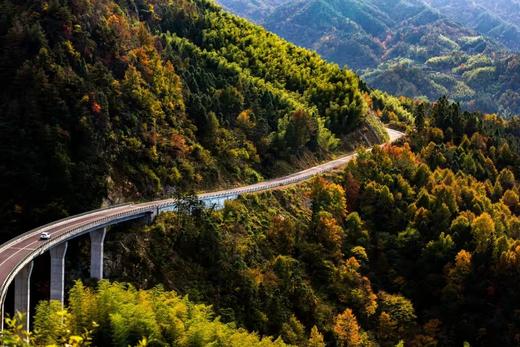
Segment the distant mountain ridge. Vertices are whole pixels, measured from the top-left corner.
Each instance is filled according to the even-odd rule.
[[[254,0],[250,1],[236,0],[227,0],[225,4],[226,7],[234,12],[240,12],[242,16],[246,17],[256,22],[260,21],[268,15],[273,10],[279,6],[292,0]]]
[[[315,49],[325,57],[342,65],[346,64],[356,69],[364,69],[396,57],[404,57],[425,62],[430,56],[448,53],[455,47],[465,53],[470,54],[506,50],[503,46],[480,36],[476,33],[449,20],[427,6],[418,2],[400,3],[394,6],[382,1],[361,2],[357,0],[317,0],[309,1],[295,0],[278,7],[268,16],[262,22],[265,27],[277,33],[282,33],[285,38],[300,45]],[[403,47],[403,41],[408,43],[408,47]],[[389,13],[396,13],[391,17]]]
[[[487,0],[425,0],[425,2],[437,9],[444,15],[455,21],[473,29],[478,32],[494,39],[503,44],[513,51],[520,51],[520,1],[516,0],[495,0],[491,1]]]
[[[472,9],[480,9],[481,17],[472,12],[471,18],[482,18],[481,25],[464,20],[465,16],[454,15],[464,12],[463,0],[456,1],[459,6],[452,5],[452,17],[446,1],[438,0],[423,1],[419,0],[398,1],[386,0],[311,0],[285,0],[270,6],[267,1],[260,2],[262,10],[255,11],[257,1],[245,1],[219,0],[224,7],[238,14],[251,18],[282,37],[299,45],[315,50],[328,60],[353,68],[373,87],[392,93],[415,97],[424,96],[432,100],[446,94],[470,109],[480,109],[486,112],[499,112],[505,115],[520,113],[520,97],[517,80],[520,73],[516,67],[519,58],[513,51],[516,47],[514,24],[507,25],[506,19],[501,19],[502,25],[495,25],[500,18],[497,10],[490,5],[474,5]],[[512,23],[517,15],[511,14],[507,17]],[[495,21],[483,20],[493,14]],[[518,1],[509,1],[512,7],[518,5]],[[492,23],[485,27],[482,23]]]

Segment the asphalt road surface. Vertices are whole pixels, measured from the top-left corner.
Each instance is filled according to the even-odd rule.
[[[93,230],[104,222],[116,222],[126,216],[141,215],[148,212],[153,214],[158,208],[174,204],[174,200],[169,199],[139,204],[127,204],[90,212],[55,222],[33,230],[9,241],[0,247],[0,295],[4,297],[8,286],[11,282],[23,263],[41,254],[59,243],[73,238],[87,230]],[[290,175],[258,183],[252,185],[199,195],[202,200],[268,190],[281,187],[303,181],[316,175],[342,167],[357,155],[353,153],[322,164]],[[391,129],[387,129],[390,136],[390,142],[394,142],[405,134]],[[51,235],[50,240],[40,240],[40,234],[43,230]]]

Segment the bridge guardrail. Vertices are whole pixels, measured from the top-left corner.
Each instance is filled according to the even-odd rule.
[[[125,206],[134,205],[130,202],[128,203],[124,203],[113,205],[98,209],[94,210],[88,211],[70,216],[65,217],[56,221],[50,222],[42,226],[37,227],[19,235],[15,238],[7,241],[0,246],[0,254],[7,248],[9,248],[12,243],[17,242],[23,241],[31,236],[35,233],[44,231],[48,228],[59,225],[60,224],[89,214],[101,212],[109,209],[121,207]]]
[[[35,258],[54,246],[66,241],[71,238],[71,234],[78,236],[91,230],[94,230],[108,224],[112,221],[126,217],[135,217],[152,211],[150,207],[143,207],[138,209],[130,211],[118,213],[114,215],[105,217],[91,222],[85,225],[74,228],[59,236],[46,242],[41,243],[34,251],[28,254],[12,269],[4,282],[0,286],[0,295],[2,302],[8,287],[15,277],[17,272]],[[106,208],[100,210],[107,210]]]
[[[121,207],[135,205],[136,209],[107,216],[69,230],[63,234],[46,242],[41,243],[34,251],[28,254],[11,270],[6,279],[0,286],[0,296],[2,303],[8,287],[14,278],[17,272],[36,257],[54,246],[71,238],[71,235],[78,236],[91,230],[112,224],[119,219],[129,217],[133,217],[137,218],[141,214],[158,212],[160,208],[175,205],[176,199],[164,199],[155,203],[143,204],[139,204],[127,203],[103,208],[64,218],[56,222],[52,222],[40,227],[31,230],[7,242],[0,246],[0,253],[4,251],[14,243],[22,241],[45,229],[83,216]],[[270,182],[258,183],[248,187],[232,189],[222,193],[209,193],[197,195],[201,200],[234,196],[243,194],[268,190],[277,187],[303,181],[318,174],[335,169],[330,167],[324,167],[313,170],[304,170],[307,171],[284,179],[276,180]],[[345,156],[336,160],[347,159],[349,156]]]

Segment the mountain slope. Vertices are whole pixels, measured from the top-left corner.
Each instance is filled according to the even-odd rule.
[[[509,52],[506,46],[482,34],[484,32],[462,23],[431,6],[421,0],[401,1],[372,0],[368,1],[350,0],[345,1],[331,0],[315,0],[309,1],[293,0],[266,11],[259,22],[268,29],[295,43],[315,50],[328,60],[352,67],[373,87],[392,93],[415,97],[423,96],[433,100],[447,94],[468,109],[490,112],[500,112],[506,116],[520,112],[518,103],[519,93],[515,86],[520,73],[511,63],[519,59],[518,55]],[[451,14],[464,13],[464,7],[452,9]],[[240,7],[235,6],[237,13],[247,15]],[[221,0],[225,7],[229,0]],[[436,61],[449,62],[437,65]],[[487,77],[481,78],[484,70]],[[252,4],[246,0],[243,4]]]
[[[120,280],[154,285],[158,283],[186,294],[193,299],[212,304],[223,317],[266,335],[280,336],[289,343],[302,347],[314,325],[321,332],[328,346],[461,346],[466,341],[473,346],[514,346],[520,331],[520,320],[516,318],[520,257],[520,118],[505,120],[499,117],[465,112],[444,98],[433,104],[418,104],[415,110],[417,127],[399,144],[363,152],[342,171],[287,189],[243,196],[217,211],[204,209],[196,205],[185,206],[178,213],[162,214],[147,228],[119,234],[107,247],[110,257],[109,272]]]
[[[357,69],[367,68],[395,56],[419,58],[451,52],[455,47],[465,53],[479,53],[487,51],[493,52],[502,49],[500,45],[479,36],[473,31],[451,21],[419,0],[400,2],[377,0],[364,1],[354,0],[341,1],[337,0],[314,0],[310,1],[294,0],[271,8],[262,18],[261,24],[297,44],[315,49],[327,58],[336,57],[335,61],[341,65],[346,64]],[[351,61],[356,52],[363,55],[355,62]],[[409,46],[405,52],[393,53],[403,49],[403,42]],[[347,45],[347,41],[352,45],[362,47],[360,51]],[[376,60],[364,60],[371,56]],[[239,8],[239,13],[248,15]],[[227,0],[221,2],[227,7]],[[471,37],[473,42],[468,42]]]
[[[68,4],[55,1],[39,3],[2,0],[1,4],[0,33],[0,76],[3,86],[0,96],[0,168],[1,216],[7,224],[5,231],[21,230],[73,213],[97,207],[104,201],[115,202],[128,199],[143,199],[180,192],[253,181],[289,171],[296,165],[304,166],[343,146],[342,140],[358,129],[374,128],[373,141],[380,141],[384,135],[369,110],[367,89],[353,72],[325,62],[317,55],[288,43],[256,26],[227,13],[209,1],[140,1],[76,0]]]

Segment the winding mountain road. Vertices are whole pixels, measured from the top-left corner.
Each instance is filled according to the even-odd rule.
[[[151,217],[151,218],[161,212],[175,209],[175,199],[170,199],[162,200],[144,203],[131,203],[93,211],[71,217],[34,229],[11,240],[0,246],[0,298],[2,306],[9,286],[18,272],[31,262],[36,257],[56,246],[80,235],[128,220]],[[235,198],[242,194],[264,191],[300,182],[322,173],[336,169],[343,166],[357,156],[355,152],[335,160],[286,176],[242,187],[198,195],[199,199],[207,204],[221,204],[226,200]],[[390,142],[395,142],[405,134],[391,129],[387,129],[390,136]],[[43,230],[51,235],[50,240],[40,240],[40,234]]]

